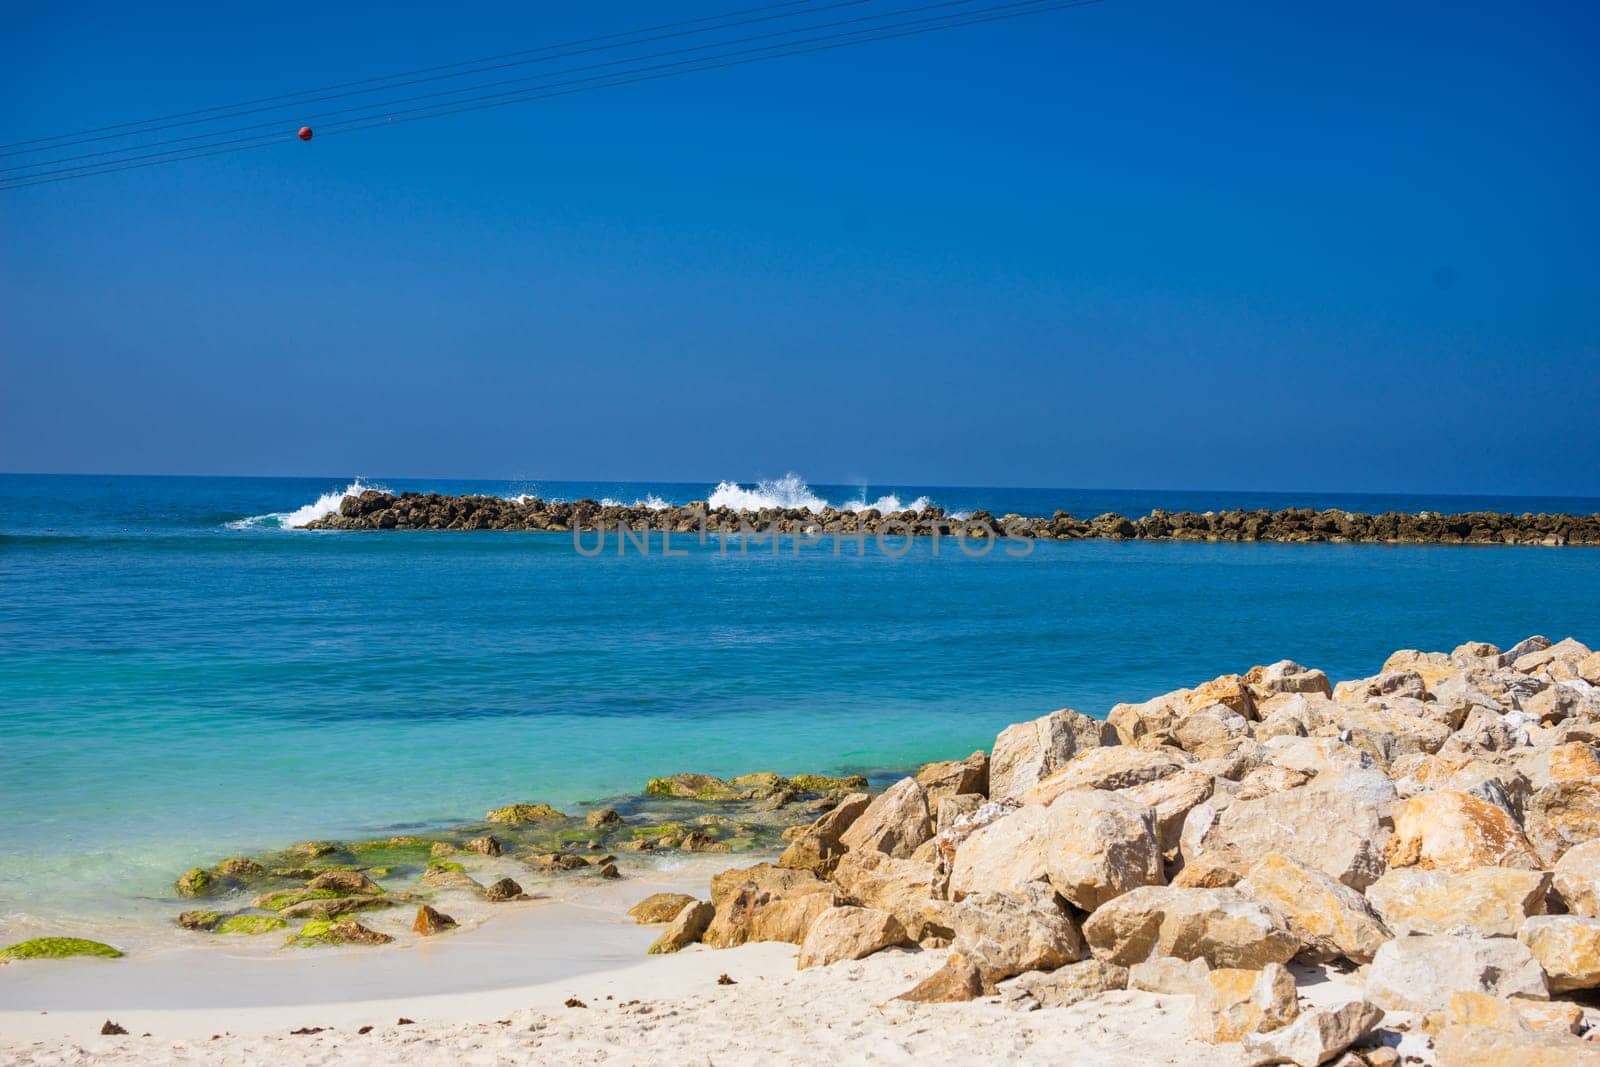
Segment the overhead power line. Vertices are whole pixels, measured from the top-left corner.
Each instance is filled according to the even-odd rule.
[[[900,18],[938,9],[967,5],[974,0],[946,0],[887,13],[759,35],[639,57],[622,63],[635,65],[639,60],[809,31],[828,27],[899,18],[883,25],[819,35],[660,64],[636,66],[575,79],[450,100],[438,99],[505,84],[519,84],[536,79],[519,78],[380,102],[324,113],[324,117],[383,108],[382,114],[340,119],[316,131],[321,137],[571,95],[608,88],[886,40],[1098,4],[1104,0],[1021,0],[974,9],[916,18]],[[160,165],[294,141],[294,130],[275,121],[270,132],[65,168],[0,179],[0,191]],[[618,63],[601,63],[538,76],[550,78]],[[169,141],[130,147],[127,151],[141,151]],[[239,131],[221,129],[211,137]],[[395,105],[408,103],[414,106],[393,109]],[[36,166],[66,161],[59,158]]]

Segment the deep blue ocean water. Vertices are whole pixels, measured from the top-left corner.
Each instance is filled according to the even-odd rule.
[[[0,936],[36,927],[44,916],[137,912],[184,868],[238,850],[470,818],[514,799],[567,804],[641,790],[647,777],[685,769],[712,772],[885,770],[986,747],[1001,726],[1067,705],[1089,713],[1286,656],[1346,678],[1374,672],[1393,648],[1447,649],[1472,638],[1507,645],[1534,632],[1600,642],[1600,549],[1075,542],[1038,544],[1020,559],[999,549],[981,558],[919,540],[903,556],[854,546],[742,554],[675,538],[676,557],[578,553],[569,535],[508,533],[318,533],[285,529],[282,518],[341,492],[348,479],[0,477]],[[802,485],[798,480],[737,491],[780,499],[932,501],[949,509],[1035,514],[1304,505],[1364,510],[1600,511],[1599,500]],[[440,482],[378,478],[389,488],[684,502],[714,494],[715,485]]]

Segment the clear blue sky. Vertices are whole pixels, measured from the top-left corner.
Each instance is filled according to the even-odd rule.
[[[1600,18],[1592,3],[1227,4],[1110,0],[1088,9],[0,195],[0,470],[710,480],[800,471],[812,481],[1600,494]],[[396,3],[375,14],[345,3],[8,5],[0,45],[0,142],[733,9],[741,0],[687,3]]]

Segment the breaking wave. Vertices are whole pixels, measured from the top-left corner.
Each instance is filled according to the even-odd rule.
[[[764,508],[799,509],[818,511],[831,507],[841,510],[859,512],[871,509],[884,513],[923,509],[930,505],[930,499],[922,495],[907,503],[892,493],[868,501],[864,487],[860,498],[833,505],[813,491],[799,475],[791,472],[778,479],[759,481],[753,489],[748,489],[735,482],[721,481],[708,498],[709,507],[757,511]]]
[[[358,478],[344,488],[322,494],[316,501],[289,512],[278,512],[250,517],[226,523],[227,528],[236,530],[257,529],[296,529],[324,516],[337,512],[345,496],[358,494],[369,489],[384,489],[384,487],[364,482]]]

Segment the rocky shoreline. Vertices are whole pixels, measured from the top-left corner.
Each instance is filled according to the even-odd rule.
[[[777,942],[795,946],[800,973],[855,975],[856,961],[893,957],[887,1002],[931,1022],[967,1000],[1030,1013],[1098,1004],[1113,1015],[1150,994],[1182,1005],[1182,1033],[1228,1062],[1385,1067],[1396,1064],[1600,1064],[1600,656],[1578,641],[1531,637],[1506,650],[1475,641],[1446,652],[1396,651],[1377,675],[1334,683],[1323,672],[1284,660],[1113,709],[1104,721],[1065,709],[1003,729],[989,750],[925,766],[875,793],[861,777],[678,774],[650,781],[642,795],[574,815],[537,803],[512,804],[442,833],[348,842],[304,842],[271,854],[234,857],[186,872],[174,884],[176,923],[201,937],[248,935],[290,950],[327,944],[364,946],[435,937],[537,896],[535,880],[627,878],[632,853],[677,852],[778,857],[713,874],[705,897],[660,892],[639,900],[628,915],[660,929],[649,952],[660,955]],[[114,948],[72,938],[38,938],[0,951],[7,960],[118,954]]]
[[[1059,510],[1049,518],[982,512],[954,518],[938,507],[898,512],[764,508],[758,511],[709,508],[705,502],[662,508],[606,504],[589,499],[569,502],[476,495],[398,494],[371,489],[344,497],[337,512],[307,523],[304,528],[322,530],[504,530],[561,532],[630,529],[697,535],[772,533],[813,538],[906,535],[976,539],[1082,540],[1087,539],[1243,542],[1534,545],[1600,545],[1600,515],[1477,513],[1452,514],[1387,512],[1376,514],[1314,509],[1242,510],[1203,513],[1154,511],[1137,519],[1109,513],[1085,520]]]
[[[928,1004],[991,998],[1022,1011],[1062,1008],[1132,988],[1188,998],[1191,1037],[1231,1049],[1247,1063],[1390,1065],[1404,1061],[1447,1064],[1600,1064],[1600,1030],[1593,1009],[1600,991],[1600,656],[1576,641],[1533,637],[1508,650],[1473,642],[1447,653],[1395,652],[1376,676],[1332,684],[1324,673],[1284,661],[1113,709],[1106,722],[1067,709],[1004,729],[990,751],[927,766],[876,796],[849,794],[809,826],[792,829],[780,860],[715,875],[707,899],[646,899],[637,909],[639,921],[666,921],[652,952],[777,940],[797,944],[800,970],[860,960],[897,945],[949,950],[896,1000]],[[1344,971],[1356,991],[1341,1004],[1309,1005],[1296,982],[1307,967]]]

